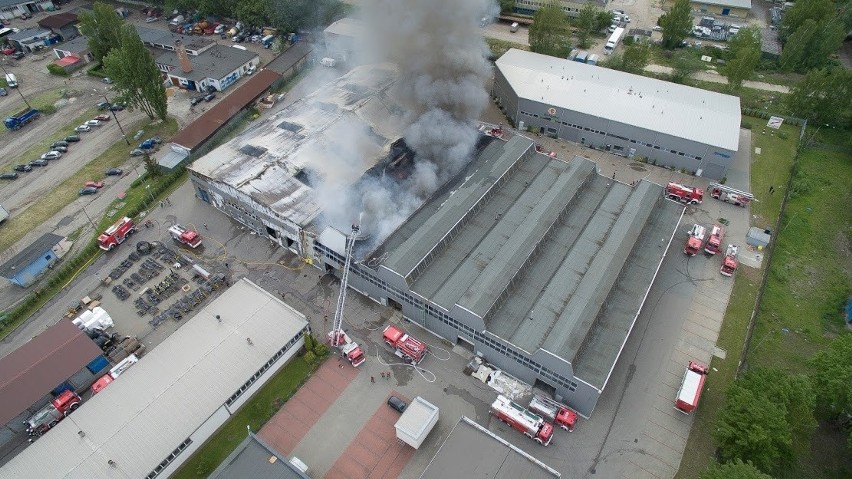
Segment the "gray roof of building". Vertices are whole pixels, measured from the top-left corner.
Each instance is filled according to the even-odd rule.
[[[723,6],[724,7],[741,8],[750,10],[752,7],[752,0],[690,0],[694,3]]]
[[[270,69],[282,75],[289,73],[293,66],[312,52],[313,46],[306,42],[297,42],[288,48],[288,49],[277,56],[269,63],[264,68]]]
[[[517,136],[507,142],[497,141],[488,146],[472,165],[459,184],[447,188],[452,192],[432,199],[390,237],[382,266],[407,279],[412,291],[451,312],[456,307],[484,319],[486,330],[526,351],[546,350],[577,365],[574,374],[593,385],[602,388],[629,332],[684,209],[679,205],[662,199],[662,187],[644,180],[633,188],[597,174],[594,162],[578,157],[565,161],[536,153],[530,140]],[[629,274],[638,279],[630,282],[615,281]],[[658,246],[660,236],[666,241]]]
[[[63,240],[63,236],[58,235],[51,233],[46,233],[31,243],[0,267],[0,277],[10,278],[29,265],[47,251]]]
[[[140,25],[134,25],[143,43],[150,44],[166,45],[174,47],[177,42],[181,42],[188,50],[202,50],[216,42],[212,39],[203,37],[203,36],[182,35],[167,31],[145,27]]]
[[[209,475],[207,479],[309,479],[309,477],[293,466],[285,456],[273,448],[255,434],[250,433],[236,449]]]
[[[0,8],[10,7],[13,6],[18,5],[22,5],[28,3],[32,3],[33,0],[0,0]]]
[[[741,114],[739,97],[727,95],[592,65],[515,49],[511,49],[497,60],[496,65],[518,97],[554,107],[578,112],[611,121],[673,136],[731,151],[738,151]]]
[[[562,477],[559,473],[512,444],[497,436],[463,415],[419,478],[422,479],[471,478],[484,479],[550,479]]]
[[[306,228],[322,211],[322,205],[331,200],[317,197],[313,188],[295,177],[306,169],[323,177],[330,190],[338,193],[354,183],[388,151],[391,143],[402,135],[405,111],[388,98],[387,92],[396,81],[397,73],[393,66],[373,66],[357,68],[285,108],[274,116],[255,125],[228,142],[195,161],[189,166],[190,170],[217,183],[236,189],[268,212]],[[354,132],[358,132],[361,141],[353,142]]]
[[[215,45],[196,56],[188,55],[193,68],[191,72],[186,73],[181,70],[181,65],[176,52],[166,51],[156,57],[156,63],[170,66],[175,68],[171,74],[196,81],[200,81],[209,78],[216,80],[220,80],[258,56],[255,52],[218,45]]]
[[[279,351],[308,324],[302,314],[247,279],[237,282],[185,323],[107,388],[84,403],[74,414],[72,420],[62,422],[3,466],[3,473],[9,477],[77,477],[94,478],[127,477],[144,478],[190,436]],[[85,439],[81,440],[78,431],[85,431]],[[107,464],[107,458],[115,462],[114,467]],[[203,436],[193,438],[203,442]]]
[[[78,36],[73,39],[69,41],[53,46],[54,50],[64,51],[72,53],[81,53],[89,50],[88,41],[87,37]]]
[[[52,35],[52,32],[50,30],[39,27],[31,27],[9,35],[6,38],[10,40],[20,41],[29,39],[37,36]]]

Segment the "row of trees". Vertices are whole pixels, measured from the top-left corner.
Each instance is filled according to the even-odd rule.
[[[529,30],[529,38],[531,50],[535,52],[564,58],[570,50],[572,45],[571,39],[572,33],[576,34],[579,48],[588,48],[591,34],[605,30],[614,21],[612,12],[604,11],[596,7],[593,2],[585,4],[573,22],[574,26],[573,32],[571,22],[555,0],[538,9],[533,18],[533,22]]]
[[[202,15],[236,19],[248,25],[257,26],[272,26],[283,32],[297,32],[301,30],[327,24],[344,13],[344,4],[339,0],[243,0],[236,2],[225,0],[153,0],[154,4],[162,5],[167,11],[177,10],[181,12],[198,12]]]
[[[852,25],[852,0],[840,0],[836,3],[831,0],[798,0],[790,9],[785,12],[779,32],[779,40],[784,44],[779,64],[786,71],[805,73],[812,69],[824,67],[828,64],[830,55],[839,49]]]
[[[848,447],[852,450],[852,430],[849,426],[852,415],[852,359],[852,334],[846,334],[834,340],[829,348],[816,354],[809,363],[814,372],[810,375],[791,375],[778,369],[757,369],[749,372],[732,384],[727,391],[725,408],[721,411],[714,435],[719,447],[718,453],[720,461],[728,466],[716,465],[702,475],[702,479],[712,479],[724,477],[766,477],[765,475],[782,476],[796,461],[794,441],[806,447],[817,424],[815,414],[848,428]]]
[[[130,108],[138,108],[145,112],[150,119],[159,118],[164,121],[167,117],[167,100],[161,73],[158,69],[151,54],[143,44],[135,28],[116,14],[112,6],[98,2],[94,4],[92,12],[82,12],[80,16],[80,30],[87,37],[90,49],[97,60],[102,64],[104,73],[115,81],[113,87],[119,95],[119,101],[125,102]]]

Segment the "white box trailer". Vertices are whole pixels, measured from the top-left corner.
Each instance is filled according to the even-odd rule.
[[[86,310],[71,322],[74,324],[81,330],[88,330],[96,328],[105,330],[115,325],[110,315],[101,307],[96,307],[91,310]]]
[[[620,27],[615,29],[609,38],[605,46],[604,51],[607,55],[612,53],[622,38],[626,30],[622,27]]]
[[[396,433],[397,438],[401,440],[415,449],[418,449],[422,444],[439,419],[439,409],[424,399],[418,396],[413,399],[395,425]]]

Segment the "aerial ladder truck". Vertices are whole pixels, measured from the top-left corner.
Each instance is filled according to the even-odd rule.
[[[328,339],[331,346],[338,348],[343,356],[347,358],[352,365],[356,367],[360,366],[367,359],[361,349],[345,332],[342,325],[346,293],[353,249],[360,227],[354,224],[346,243],[344,267],[341,276],[340,290],[333,322],[332,328],[328,335]]]

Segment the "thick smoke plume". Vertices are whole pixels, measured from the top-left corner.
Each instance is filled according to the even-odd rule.
[[[484,85],[491,73],[486,57],[487,50],[478,24],[481,18],[494,15],[496,10],[493,0],[370,0],[362,11],[367,27],[366,44],[375,60],[392,62],[398,66],[400,75],[393,93],[397,101],[410,112],[409,123],[404,135],[406,143],[416,154],[416,163],[411,176],[399,183],[390,179],[378,179],[360,191],[364,230],[373,235],[374,240],[381,240],[395,229],[443,183],[458,172],[470,161],[478,136],[473,124],[490,101]]]

